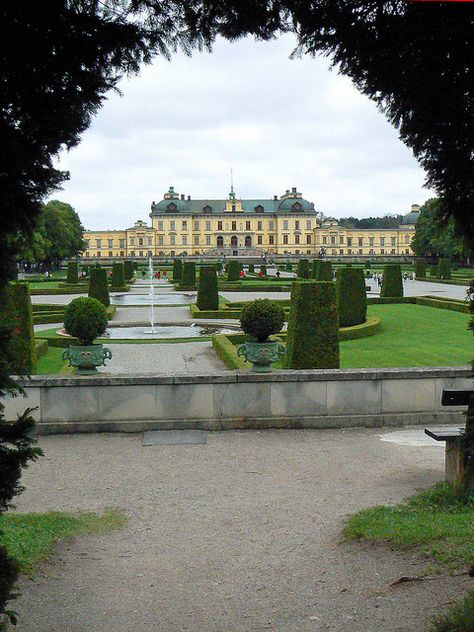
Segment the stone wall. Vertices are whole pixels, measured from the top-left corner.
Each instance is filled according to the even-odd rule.
[[[13,418],[27,406],[39,408],[35,413],[40,433],[94,432],[111,431],[136,432],[146,429],[187,428],[218,429],[273,428],[336,428],[424,424],[463,423],[463,409],[441,407],[441,393],[444,388],[471,388],[470,369],[451,367],[442,368],[275,371],[269,374],[256,374],[245,371],[197,375],[88,376],[84,377],[38,376],[22,382],[28,397],[6,398],[7,418]]]

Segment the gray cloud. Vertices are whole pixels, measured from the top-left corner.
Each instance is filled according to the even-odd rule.
[[[355,215],[360,217],[388,212],[408,212],[411,202],[422,202],[432,194],[423,187],[424,173],[375,105],[357,92],[348,79],[328,70],[328,59],[288,58],[295,44],[290,36],[266,43],[254,42],[248,39],[235,43],[217,42],[213,53],[195,53],[191,59],[179,54],[170,62],[160,59],[142,70],[141,76],[121,81],[122,98],[112,93],[77,148],[61,156],[59,166],[71,172],[71,179],[55,197],[71,203],[79,213],[85,226],[90,229],[127,227],[139,218],[147,219],[151,201],[159,199],[170,184],[178,191],[196,197],[224,197],[229,190],[229,168],[233,167],[236,192],[241,197],[271,197],[294,185],[322,211],[333,216]]]

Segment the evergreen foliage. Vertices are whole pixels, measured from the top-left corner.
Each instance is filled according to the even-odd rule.
[[[30,375],[36,372],[36,358],[32,310],[28,284],[22,283],[10,283],[2,294],[0,301],[0,314],[1,328],[11,332],[7,345],[5,359],[10,373],[17,375]]]
[[[107,272],[104,268],[92,267],[90,273],[90,282],[88,295],[90,298],[94,298],[100,301],[107,308],[110,304],[110,299],[107,278]]]
[[[67,270],[67,275],[66,282],[69,284],[77,284],[79,279],[79,268],[78,263],[73,261],[69,261],[68,263]]]
[[[242,269],[242,264],[237,260],[231,260],[228,262],[228,266],[227,281],[236,281],[240,279],[240,272]]]
[[[293,266],[291,262],[287,262],[285,267],[287,272],[292,272],[293,270]]]
[[[389,264],[384,267],[382,284],[380,293],[380,297],[403,297],[403,284],[400,264]]]
[[[217,261],[219,262],[216,262],[215,267],[218,272],[221,272],[223,268],[223,265],[221,261]]]
[[[427,273],[427,264],[425,259],[423,258],[417,258],[415,261],[415,272],[416,278],[422,278],[426,277]]]
[[[451,279],[451,266],[449,258],[442,258],[438,260],[437,273],[438,278],[443,279]]]
[[[134,264],[133,260],[126,260],[123,262],[124,270],[124,277],[125,281],[130,281],[134,275]]]
[[[196,303],[198,308],[201,310],[217,310],[219,306],[218,285],[216,270],[215,266],[205,266],[200,269],[198,289],[197,299]]]
[[[173,280],[180,281],[181,281],[183,272],[183,267],[182,260],[180,259],[174,259],[173,264]]]
[[[315,280],[322,281],[333,281],[333,275],[332,264],[330,261],[320,260],[318,268],[318,275]]]
[[[114,262],[112,269],[112,273],[111,288],[121,288],[125,285],[124,262]]]
[[[364,274],[362,268],[342,268],[338,270],[336,287],[336,291],[339,316],[339,323],[341,327],[349,327],[364,323],[367,316],[367,301]]]
[[[106,331],[108,320],[106,308],[103,303],[94,298],[83,297],[79,297],[70,302],[64,312],[64,327],[66,332],[70,335],[79,340],[82,345],[91,345],[95,339],[103,335]]]
[[[318,259],[314,259],[312,260],[311,269],[311,278],[315,280],[318,280],[319,272],[319,268],[320,260]]]
[[[267,266],[265,265],[261,265],[260,268],[260,272],[261,272],[263,276],[267,276]]]
[[[248,268],[248,272],[253,274],[254,272],[255,274],[255,268],[254,264],[249,264]]]
[[[302,279],[306,279],[310,278],[310,267],[309,260],[307,259],[301,259],[298,261],[297,276],[298,278]]]
[[[307,282],[294,282],[292,286],[288,324],[286,366],[293,369],[330,368],[339,368],[339,324],[335,286],[333,282],[327,282],[305,281]]]
[[[430,266],[429,271],[429,276],[432,277],[438,277],[438,269],[437,265],[435,266]]]
[[[267,299],[257,299],[244,307],[241,313],[240,320],[242,330],[253,338],[260,342],[267,342],[269,337],[280,332],[285,320],[285,311],[281,306]]]
[[[195,262],[185,261],[183,267],[181,280],[180,285],[187,287],[194,287],[196,284],[196,266]]]

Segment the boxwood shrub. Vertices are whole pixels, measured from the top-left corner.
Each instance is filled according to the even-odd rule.
[[[0,327],[12,332],[7,347],[7,364],[10,373],[18,375],[32,375],[36,369],[36,358],[32,310],[28,284],[16,283],[10,283],[0,294]]]
[[[340,364],[339,355],[339,324],[335,286],[332,282],[303,281],[293,283],[291,292],[290,311],[288,322],[286,366],[293,369],[329,368],[339,368]]]
[[[217,310],[219,306],[218,285],[216,269],[214,266],[205,266],[200,269],[198,291],[196,304],[200,310]]]
[[[451,279],[451,267],[450,260],[446,258],[442,258],[438,260],[437,270],[437,274],[438,278],[443,279]]]
[[[241,327],[244,332],[259,342],[266,342],[270,336],[278,333],[283,326],[285,319],[285,313],[282,307],[268,299],[257,299],[244,307],[241,314],[240,319]]]
[[[263,276],[267,276],[267,266],[265,265],[261,265],[260,268],[260,273],[261,271]]]
[[[183,266],[182,275],[180,285],[187,287],[192,287],[196,285],[196,266],[195,262],[185,261]]]
[[[382,284],[381,288],[380,297],[403,297],[403,283],[402,279],[401,268],[399,264],[389,264],[384,267]]]
[[[106,308],[103,303],[94,298],[81,297],[73,300],[66,308],[64,314],[64,328],[67,333],[80,341],[81,345],[91,345],[95,339],[101,336],[105,333],[108,321]]]
[[[333,281],[333,275],[332,264],[330,261],[320,260],[318,268],[318,276],[314,278],[319,281]]]
[[[291,262],[287,262],[285,267],[287,272],[292,272],[293,270],[293,266]]]
[[[174,259],[173,264],[173,280],[180,281],[181,281],[182,277],[182,272],[183,268],[181,259]]]
[[[124,277],[125,281],[128,281],[133,277],[134,273],[134,262],[131,260],[125,260],[124,263]]]
[[[114,262],[112,269],[112,277],[111,284],[112,288],[121,288],[125,285],[124,264],[123,262]]]
[[[254,264],[249,264],[248,268],[248,272],[251,273],[255,273],[255,268]]]
[[[67,275],[66,282],[69,284],[74,284],[78,283],[79,277],[79,268],[78,263],[73,261],[69,261],[67,267]]]
[[[228,262],[228,269],[227,280],[230,281],[235,281],[240,279],[240,273],[242,269],[242,265],[240,261],[236,260],[232,260]]]
[[[310,263],[308,259],[301,259],[298,261],[297,276],[298,278],[302,279],[306,279],[310,278]]]
[[[423,258],[417,258],[415,261],[415,272],[416,278],[421,278],[426,277],[427,269],[427,264],[425,259]]]
[[[429,276],[432,277],[438,277],[438,270],[437,266],[431,266],[429,269]]]
[[[98,300],[107,307],[110,305],[110,299],[107,278],[107,272],[104,268],[94,267],[90,269],[90,283],[88,296]]]
[[[337,300],[339,315],[339,322],[341,327],[349,327],[364,323],[367,316],[367,301],[364,274],[362,268],[343,268],[338,270],[336,289]]]
[[[311,278],[315,280],[318,280],[319,272],[319,268],[320,260],[318,259],[313,259],[311,266]]]

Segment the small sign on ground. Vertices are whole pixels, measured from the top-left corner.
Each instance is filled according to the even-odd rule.
[[[143,441],[142,446],[160,445],[180,445],[203,444],[207,444],[207,434],[205,431],[195,430],[159,430],[157,431],[148,431],[144,432]]]

